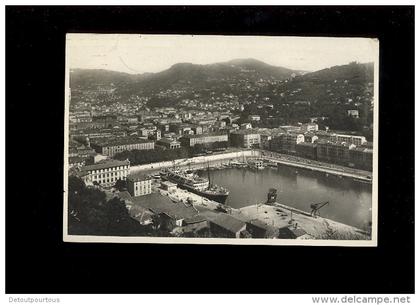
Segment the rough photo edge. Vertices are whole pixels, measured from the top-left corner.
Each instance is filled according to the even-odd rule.
[[[373,133],[373,160],[372,183],[372,227],[371,240],[299,240],[277,239],[257,239],[209,238],[156,237],[133,237],[109,236],[68,235],[68,160],[69,130],[70,82],[69,52],[68,41],[71,36],[84,35],[121,35],[119,34],[73,33],[67,33],[65,39],[66,43],[65,48],[65,97],[64,128],[63,197],[63,242],[90,243],[136,243],[159,244],[194,244],[217,245],[256,245],[289,246],[330,246],[353,247],[378,247],[378,156],[379,144],[378,142],[379,130],[379,50],[380,42],[378,38],[356,37],[348,37],[351,38],[358,38],[370,40],[373,49],[375,53],[374,70],[374,100],[373,123],[374,128]],[[320,38],[318,37],[334,39],[336,37],[316,36],[293,36],[297,37]],[[171,36],[192,36],[188,34],[171,34]],[[141,35],[141,33],[131,34],[120,34],[123,35]],[[245,35],[250,38],[260,36]],[[213,35],[216,36],[231,36],[229,35]],[[272,37],[283,37],[273,35]],[[235,35],[231,37],[239,37]]]

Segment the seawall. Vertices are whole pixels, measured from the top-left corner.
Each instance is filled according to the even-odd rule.
[[[131,173],[135,173],[140,171],[157,170],[163,168],[168,168],[174,166],[190,166],[196,164],[203,164],[208,162],[212,162],[230,159],[238,159],[252,157],[260,157],[261,153],[255,150],[246,150],[242,151],[218,154],[203,156],[196,157],[183,159],[176,159],[176,160],[160,162],[141,165],[131,166],[130,171]]]

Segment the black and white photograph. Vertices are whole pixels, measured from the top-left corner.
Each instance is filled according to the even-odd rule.
[[[5,5],[4,91],[5,107],[0,113],[0,137],[4,136],[4,145],[0,145],[1,174],[0,193],[4,194],[4,213],[0,213],[0,230],[4,230],[0,287],[4,286],[3,303],[36,304],[209,304],[415,304],[415,274],[415,213],[415,114],[415,60],[415,6],[345,5],[270,4],[263,1],[248,5],[221,3],[168,5],[106,2],[95,5],[74,2],[67,5]]]
[[[377,246],[377,160],[379,41],[374,38],[199,35],[83,34],[73,33],[66,36],[66,94],[64,170],[64,242],[188,243],[286,245]]]

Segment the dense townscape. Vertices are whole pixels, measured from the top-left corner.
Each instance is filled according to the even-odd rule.
[[[225,205],[221,197],[228,196],[229,191],[212,185],[210,180],[199,176],[192,170],[184,172],[186,166],[198,163],[204,171],[216,159],[223,166],[248,166],[254,168],[277,166],[276,158],[288,162],[355,175],[371,184],[373,158],[373,64],[352,63],[314,72],[297,71],[271,66],[255,60],[247,59],[209,65],[177,64],[162,72],[142,75],[134,75],[102,70],[71,70],[70,85],[68,161],[69,175],[68,195],[69,201],[69,233],[79,235],[154,236],[194,237],[318,239],[366,239],[370,233],[331,221],[327,222],[316,215],[320,207],[314,207],[311,213],[296,210],[294,219],[289,217],[290,210],[276,202],[275,190],[271,190],[260,212],[278,217],[269,223],[246,208],[238,210]],[[145,173],[145,168],[154,170]]]

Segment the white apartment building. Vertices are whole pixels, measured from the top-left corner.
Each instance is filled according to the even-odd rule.
[[[125,180],[129,174],[130,168],[130,162],[127,160],[123,161],[115,160],[104,160],[106,161],[91,165],[83,166],[80,170],[83,174],[83,178],[82,178],[87,185],[98,184],[106,187],[109,186],[113,186],[117,180]]]
[[[131,196],[135,197],[140,196],[147,195],[152,193],[152,180],[150,177],[143,175],[138,175],[134,176],[129,176],[127,179],[127,189]]]

